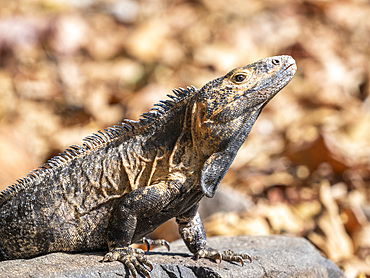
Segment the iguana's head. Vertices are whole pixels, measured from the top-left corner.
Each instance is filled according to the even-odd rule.
[[[291,56],[284,55],[267,58],[248,65],[246,66],[234,69],[222,77],[214,80],[208,83],[198,91],[194,98],[194,103],[192,107],[192,135],[193,139],[196,143],[199,153],[201,153],[207,161],[202,171],[201,178],[203,183],[209,183],[201,185],[203,191],[208,197],[213,196],[215,189],[233,160],[238,150],[248,135],[255,121],[265,105],[284,87],[288,84],[293,77],[297,69],[296,63]],[[215,163],[218,156],[220,161]],[[214,185],[210,185],[211,181]]]

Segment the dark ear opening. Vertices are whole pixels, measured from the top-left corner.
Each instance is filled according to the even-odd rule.
[[[205,163],[201,171],[200,176],[200,185],[203,192],[208,198],[212,198],[214,195],[220,183],[230,166],[233,160],[233,156],[225,152],[218,152],[220,153],[215,153],[210,156]]]

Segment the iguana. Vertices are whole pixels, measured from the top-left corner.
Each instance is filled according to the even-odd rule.
[[[297,68],[293,57],[283,55],[264,59],[240,68],[234,69],[224,76],[209,82],[200,89],[193,87],[175,89],[168,99],[157,104],[137,121],[125,120],[121,123],[85,138],[82,146],[73,145],[0,193],[0,260],[28,258],[56,251],[75,252],[98,250],[109,250],[102,261],[122,261],[134,277],[139,272],[149,277],[152,265],[141,249],[135,249],[129,246],[140,240],[170,218],[176,217],[180,234],[188,248],[197,258],[202,257],[216,260],[241,261],[252,258],[247,254],[238,254],[231,251],[220,252],[208,246],[203,225],[197,210],[199,202],[204,196],[213,197],[218,186],[263,108],[293,77]]]

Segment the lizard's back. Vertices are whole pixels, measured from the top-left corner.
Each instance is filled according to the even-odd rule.
[[[182,119],[185,106],[181,103],[197,89],[189,87],[188,89],[177,90],[178,96],[175,108],[173,100],[163,101],[158,106],[157,112],[147,113],[138,122],[127,120],[114,127],[85,138],[83,146],[72,146],[63,153],[49,160],[46,164],[0,193],[0,260],[32,257],[42,254],[59,251],[84,251],[104,249],[108,249],[107,232],[112,211],[116,203],[122,201],[128,193],[141,187],[145,187],[159,179],[167,176],[168,172],[169,150],[174,147],[181,125],[177,125]],[[170,117],[172,121],[165,121],[161,117]],[[176,114],[176,121],[173,120],[172,114]],[[153,138],[154,133],[161,139]],[[159,127],[164,122],[166,127]],[[148,114],[152,118],[148,121]],[[164,138],[163,133],[168,135]],[[161,146],[156,145],[162,142]]]

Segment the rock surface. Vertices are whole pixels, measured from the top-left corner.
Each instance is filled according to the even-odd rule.
[[[282,236],[264,236],[258,237],[244,236],[236,237],[214,237],[209,239],[209,245],[222,250],[231,249],[238,252],[248,252],[252,257],[253,263],[246,261],[243,267],[238,263],[231,263],[224,261],[217,263],[206,259],[194,260],[182,241],[171,242],[171,252],[166,252],[164,247],[158,248],[152,251],[149,256],[154,268],[151,273],[151,278],[164,277],[280,277],[346,277],[343,273],[335,264],[321,256],[319,252],[306,239]],[[54,253],[27,260],[16,260],[0,262],[0,277],[129,277],[124,266],[118,262],[100,263],[103,253],[68,254],[64,253]]]
[[[254,204],[250,197],[246,195],[240,194],[240,192],[232,188],[221,184],[220,188],[216,191],[215,195],[211,198],[204,198],[200,201],[199,206],[198,213],[199,211],[202,221],[213,214],[220,212],[236,212],[247,211],[251,209],[254,205]]]

